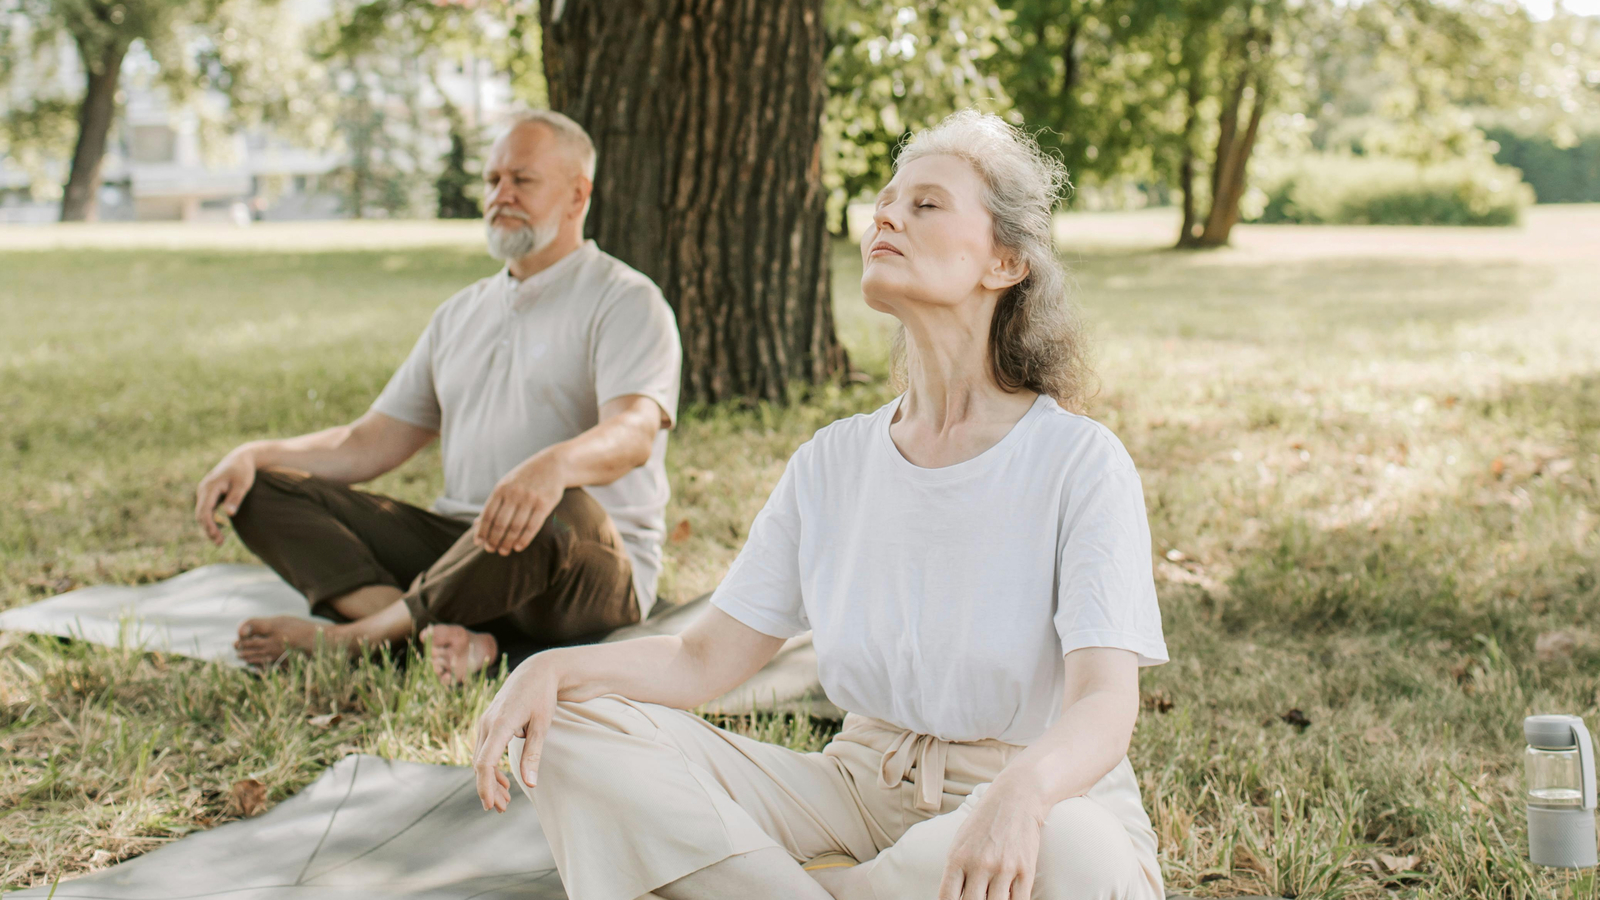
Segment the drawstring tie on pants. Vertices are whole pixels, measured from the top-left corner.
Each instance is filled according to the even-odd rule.
[[[917,771],[915,809],[936,814],[941,808],[948,742],[933,735],[918,733],[908,729],[903,731],[897,736],[883,755],[880,766],[879,783],[881,787],[892,788],[905,781],[913,768]]]

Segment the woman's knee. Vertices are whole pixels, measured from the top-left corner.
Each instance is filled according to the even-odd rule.
[[[539,753],[538,778],[540,785],[561,783],[564,787],[585,784],[606,773],[614,758],[607,747],[627,737],[653,739],[658,729],[650,719],[630,703],[612,694],[582,701],[560,701],[545,732]],[[519,767],[523,741],[516,738],[510,755],[514,767]]]
[[[1150,893],[1131,838],[1122,823],[1103,806],[1085,797],[1075,797],[1057,804],[1051,811],[1042,830],[1034,896],[1040,900],[1074,899],[1079,900],[1144,900]]]
[[[1151,895],[1124,827],[1108,810],[1091,800],[1079,796],[1055,805],[1043,826],[1032,897],[1039,900],[1144,900]],[[955,836],[984,792],[983,786],[958,809],[913,825],[894,845],[878,856],[869,879],[879,897],[922,895],[932,896],[938,889]]]

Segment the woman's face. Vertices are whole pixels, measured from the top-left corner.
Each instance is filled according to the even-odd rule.
[[[907,162],[879,194],[872,222],[860,240],[863,260],[862,291],[867,304],[873,309],[897,315],[907,304],[955,305],[982,291],[1001,291],[1020,280],[1008,255],[1003,258],[992,242],[992,220],[982,201],[984,184],[978,172],[966,161],[950,155],[931,155]]]

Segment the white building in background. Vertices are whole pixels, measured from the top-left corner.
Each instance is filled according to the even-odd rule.
[[[346,162],[344,154],[331,149],[294,146],[262,130],[233,133],[221,141],[201,142],[202,113],[219,121],[226,101],[220,94],[206,94],[190,105],[172,108],[161,89],[153,84],[153,62],[132,52],[124,64],[119,113],[110,134],[102,168],[98,216],[102,220],[172,220],[247,223],[252,220],[325,219],[351,216],[328,178]],[[416,85],[425,105],[440,103],[435,83],[462,112],[470,126],[484,128],[504,119],[513,101],[508,78],[492,72],[486,61],[474,60],[463,66],[442,63],[436,78]],[[54,222],[59,217],[59,186],[53,195],[36,196],[34,178],[12,161],[0,156],[0,223]],[[57,90],[68,96],[80,96],[84,77],[77,56],[64,48],[56,69]],[[71,159],[51,160],[46,168],[46,182],[64,185]],[[309,18],[327,14],[326,0],[299,0],[298,9]],[[423,142],[430,159],[441,158],[449,146]]]

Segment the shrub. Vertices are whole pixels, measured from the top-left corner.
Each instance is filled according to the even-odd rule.
[[[1272,223],[1428,225],[1511,225],[1517,222],[1523,209],[1534,201],[1533,193],[1515,169],[1485,160],[1460,160],[1426,165],[1406,160],[1365,156],[1313,155],[1290,161],[1262,184],[1267,200],[1258,221]]]
[[[1497,162],[1518,168],[1537,195],[1539,203],[1600,202],[1600,131],[1584,134],[1570,147],[1558,147],[1547,135],[1515,131],[1502,125],[1486,129],[1486,137],[1496,145],[1495,158]]]

